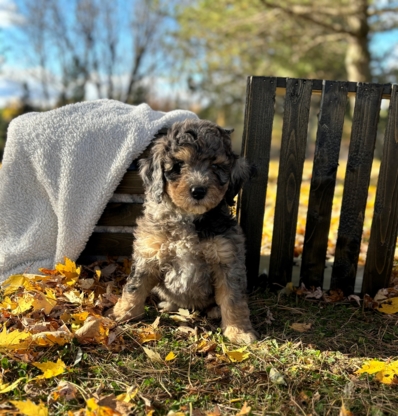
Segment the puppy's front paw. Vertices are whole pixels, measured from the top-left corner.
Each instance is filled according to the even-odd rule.
[[[253,328],[248,329],[248,330],[236,327],[231,326],[227,326],[223,331],[223,333],[231,342],[239,344],[249,344],[257,340],[258,339],[258,335],[253,329]]]
[[[114,307],[107,311],[105,315],[111,319],[119,322],[131,320],[140,318],[144,313],[144,305],[140,305],[134,306],[129,303],[120,298]]]

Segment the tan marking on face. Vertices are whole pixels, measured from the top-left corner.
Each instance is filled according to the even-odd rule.
[[[200,200],[195,200],[191,194],[191,184],[184,180],[183,175],[180,179],[172,182],[166,183],[166,192],[176,206],[190,213],[197,214],[202,214],[217,206],[222,200],[228,187],[228,183],[220,187],[215,184],[207,184],[207,192],[205,197]]]

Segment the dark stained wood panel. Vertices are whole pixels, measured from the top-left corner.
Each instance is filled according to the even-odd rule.
[[[144,189],[142,180],[139,175],[138,171],[127,171],[122,180],[115,191],[115,193],[130,194],[144,194]]]
[[[394,85],[392,92],[388,118],[385,136],[384,147],[378,181],[370,238],[364,274],[363,287],[362,292],[374,296],[379,289],[388,287],[390,281],[397,238],[398,220],[398,86]]]
[[[136,226],[136,219],[140,216],[142,216],[143,210],[143,204],[127,203],[109,203],[106,207],[104,211],[97,224],[103,226]]]
[[[312,85],[312,80],[287,79],[286,86],[285,106],[284,110],[281,146],[274,225],[271,251],[269,277],[271,282],[284,286],[291,281],[292,274],[294,246],[296,230],[301,181],[305,156]]]
[[[242,149],[242,153],[250,163],[255,165],[258,174],[244,186],[239,198],[237,210],[238,218],[246,237],[246,263],[248,279],[248,285],[250,289],[263,283],[258,281],[263,221],[265,205],[265,198],[267,186],[274,111],[275,99],[276,79],[272,77],[249,77],[247,87],[246,106]]]
[[[94,232],[91,236],[87,243],[85,248],[80,257],[93,256],[130,256],[132,253],[133,235],[130,233],[100,233]]]
[[[339,154],[344,121],[347,105],[348,82],[341,82],[325,81],[324,84],[319,117],[315,151],[308,208],[300,278],[307,287],[322,287],[330,224],[331,220],[332,204],[336,181],[336,174],[339,162]]]
[[[382,95],[384,86],[380,84],[368,84],[358,83],[352,127],[351,138],[345,178],[341,212],[331,283],[331,289],[341,288],[346,294],[353,293],[354,288],[363,227],[364,217],[374,151]]]

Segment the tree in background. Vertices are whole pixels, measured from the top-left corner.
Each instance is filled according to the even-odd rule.
[[[371,72],[372,59],[369,49],[369,39],[372,34],[393,29],[398,27],[398,5],[387,2],[373,3],[369,0],[319,0],[315,2],[307,0],[258,0],[254,1],[240,0],[220,0],[216,2],[209,0],[199,0],[180,6],[178,10],[178,20],[180,24],[179,37],[187,71],[196,74],[196,79],[190,75],[189,82],[192,88],[204,92],[205,96],[210,98],[209,107],[228,107],[234,120],[241,111],[245,86],[243,80],[249,75],[273,75],[295,77],[337,79],[347,79],[353,81],[371,82],[374,78]]]
[[[21,39],[18,45],[14,43],[14,51],[17,55],[19,50],[23,57],[29,58],[29,66],[35,69],[34,73],[40,83],[43,98],[49,104],[54,101],[54,93],[57,105],[86,100],[89,87],[92,95],[98,98],[113,98],[129,103],[134,103],[136,94],[141,96],[146,87],[145,80],[157,73],[164,60],[159,60],[159,50],[164,33],[166,16],[163,3],[159,0],[104,1],[100,0],[73,0],[66,2],[62,0],[16,0],[19,10],[23,17],[23,22],[20,26]]]

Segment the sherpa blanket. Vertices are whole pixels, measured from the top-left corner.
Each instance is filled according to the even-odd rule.
[[[0,175],[0,282],[5,280],[9,275],[25,272],[35,273],[39,267],[51,268],[66,256],[73,260],[77,259],[94,229],[96,223],[131,162],[143,152],[156,133],[163,127],[169,126],[174,122],[198,117],[189,111],[177,110],[166,113],[155,111],[145,104],[134,106],[111,100],[99,100],[70,105],[43,113],[29,113],[19,117],[10,124]]]

